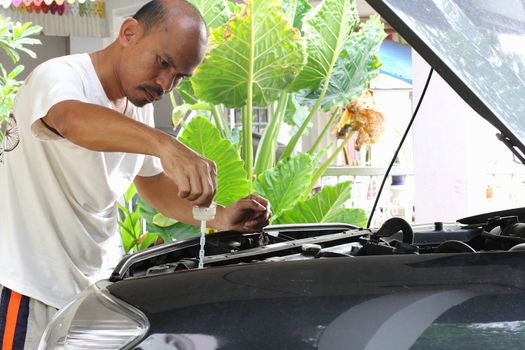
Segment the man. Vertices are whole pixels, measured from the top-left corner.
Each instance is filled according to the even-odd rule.
[[[31,73],[18,93],[13,110],[19,128],[20,144],[5,156],[5,164],[0,166],[0,194],[5,200],[0,208],[0,287],[3,286],[0,308],[0,345],[1,349],[35,349],[49,318],[70,299],[95,281],[108,275],[107,256],[115,247],[113,237],[116,230],[116,203],[133,180],[144,199],[164,214],[187,223],[198,224],[192,217],[191,205],[209,206],[216,191],[216,168],[214,163],[189,149],[172,137],[153,128],[152,102],[174,88],[182,78],[190,76],[202,59],[207,47],[207,30],[198,11],[183,0],[153,0],[123,23],[116,41],[99,52],[57,58],[40,65]],[[268,223],[267,200],[252,195],[226,207],[218,207],[216,219],[208,223],[210,227],[247,232],[257,230]]]

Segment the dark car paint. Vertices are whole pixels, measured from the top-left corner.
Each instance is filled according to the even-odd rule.
[[[110,293],[143,311],[152,324],[145,340],[134,349],[379,349],[419,349],[466,348],[465,343],[458,347],[446,343],[438,344],[423,337],[413,344],[432,324],[463,325],[485,323],[525,321],[525,252],[504,252],[500,253],[379,256],[352,258],[335,258],[298,261],[235,265],[124,280],[107,286]],[[485,343],[477,343],[476,347],[491,345],[497,337]],[[513,337],[507,336],[499,338],[516,341]]]

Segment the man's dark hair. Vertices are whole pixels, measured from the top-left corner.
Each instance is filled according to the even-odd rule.
[[[147,33],[153,28],[159,25],[164,23],[168,20],[171,13],[163,0],[151,0],[140,8],[133,16],[133,18],[140,22],[142,22],[144,27],[144,32]],[[190,3],[185,0],[180,0],[180,2],[187,6],[188,9],[195,15],[205,24],[205,22],[200,12],[194,5]]]
[[[165,22],[166,22],[168,15],[162,0],[152,0],[147,3],[140,8],[135,14],[133,18],[140,22],[142,22],[144,26],[144,32],[148,32],[154,27]]]

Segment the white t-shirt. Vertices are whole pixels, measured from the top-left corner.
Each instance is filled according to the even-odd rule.
[[[94,282],[109,275],[108,256],[113,255],[119,248],[115,240],[117,229],[117,211],[116,204],[136,176],[154,176],[162,171],[158,158],[130,153],[96,152],[78,146],[58,136],[46,127],[41,120],[53,105],[64,100],[77,100],[112,108],[97,76],[89,55],[81,54],[53,59],[38,66],[25,81],[14,102],[13,112],[17,122],[20,142],[14,150],[5,153],[4,164],[0,164],[0,284],[20,293],[39,300],[54,307],[62,307],[71,298]],[[153,107],[149,105],[139,108],[130,103],[126,113],[127,117],[153,126]]]

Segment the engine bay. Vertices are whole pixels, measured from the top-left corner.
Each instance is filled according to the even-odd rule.
[[[263,232],[246,234],[230,231],[212,233],[206,236],[204,266],[209,267],[239,264],[331,258],[357,258],[363,256],[414,254],[465,253],[479,253],[493,251],[510,251],[525,250],[525,207],[506,211],[489,213],[461,219],[454,223],[436,222],[432,224],[411,226],[406,220],[396,217],[389,219],[378,229],[365,229],[346,224],[308,224],[267,226]],[[110,281],[116,281],[128,278],[154,275],[178,271],[198,269],[199,237],[191,239],[157,246],[126,257],[121,261],[112,274]]]

